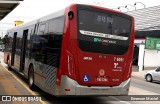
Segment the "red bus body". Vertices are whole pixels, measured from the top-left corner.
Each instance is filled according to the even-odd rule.
[[[31,36],[37,34],[42,34],[40,30],[41,28],[43,31],[43,24],[47,24],[51,25],[47,21],[52,19],[52,15],[42,18],[35,22],[17,27],[8,31],[8,39],[10,43],[7,44],[12,44],[14,37],[15,32],[19,32],[21,32],[22,38],[22,46],[24,39],[24,34],[27,34],[26,40],[24,46],[25,48],[19,48],[22,51],[18,55],[17,48],[16,46],[15,50],[15,55],[13,55],[13,44],[11,50],[6,49],[4,57],[4,62],[14,69],[23,74],[27,78],[29,78],[29,72],[31,65],[34,70],[34,84],[43,90],[51,94],[56,95],[120,95],[127,95],[129,91],[130,81],[132,69],[132,62],[134,38],[134,21],[133,17],[132,17],[120,12],[104,8],[95,6],[73,4],[62,11],[64,18],[64,26],[62,36],[62,41],[60,51],[59,62],[58,67],[47,63],[53,62],[47,60],[52,60],[52,55],[48,56],[54,51],[50,48],[43,48],[42,50],[42,45],[38,48],[31,49],[32,44],[40,44],[40,42],[32,42]],[[79,16],[80,14],[84,14],[89,15],[89,13],[94,16],[98,16],[99,20],[95,20],[91,18],[97,26],[107,26],[109,32],[111,27],[111,33],[102,33],[102,32],[92,31],[92,27],[91,25],[85,23],[85,15]],[[116,23],[119,19],[123,20],[127,23],[125,24],[130,23],[130,25],[126,25],[126,30],[122,28],[124,24]],[[120,31],[121,29],[125,34],[113,36],[115,34],[110,34],[114,31]],[[102,31],[101,28],[96,27],[92,26],[95,30]],[[103,47],[111,47],[104,50],[102,47],[102,51],[100,45],[103,45]],[[49,30],[44,30],[43,34],[51,34],[46,32],[51,30],[47,29]],[[126,46],[121,46],[125,51],[121,50],[119,43]],[[42,60],[36,57],[47,57]],[[127,20],[121,18],[121,16],[125,18],[126,15]],[[88,30],[84,30],[86,24]],[[125,32],[128,28],[129,28],[129,32]],[[20,35],[17,33],[16,37]],[[51,51],[50,54],[46,52]],[[51,27],[45,27],[46,29]],[[90,50],[89,47],[93,47]],[[106,11],[106,17],[104,16],[105,14]],[[94,45],[96,47],[94,50]],[[41,50],[43,54],[40,53]],[[92,24],[92,21],[89,23]],[[87,41],[84,39],[88,39]],[[39,52],[38,54],[35,52]],[[128,36],[125,35],[128,34]],[[107,37],[103,36],[109,36]],[[114,52],[114,54],[111,53]]]

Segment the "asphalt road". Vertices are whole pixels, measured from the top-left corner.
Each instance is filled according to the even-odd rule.
[[[160,94],[160,89],[159,91],[160,87],[160,82],[155,82],[157,81],[153,82],[147,82],[145,79],[141,78],[140,78],[135,77],[131,79],[131,86],[135,87],[149,91],[159,94]]]

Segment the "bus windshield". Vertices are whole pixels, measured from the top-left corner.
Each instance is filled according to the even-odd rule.
[[[78,44],[81,50],[83,51],[97,53],[110,54],[121,55],[126,53],[128,49],[129,45],[130,36],[131,30],[131,18],[125,18],[126,15],[121,16],[121,15],[112,14],[108,12],[101,12],[85,10],[79,10],[78,13]]]

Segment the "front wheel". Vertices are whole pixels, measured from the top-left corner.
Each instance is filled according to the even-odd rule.
[[[31,90],[35,90],[34,79],[34,69],[32,65],[29,70],[29,75],[28,79],[29,87]]]
[[[146,81],[151,82],[152,81],[152,77],[149,73],[146,77]]]
[[[12,71],[12,69],[8,64],[7,69],[10,71]]]

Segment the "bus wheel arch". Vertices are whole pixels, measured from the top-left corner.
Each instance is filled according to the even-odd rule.
[[[34,69],[33,64],[30,64],[28,72],[28,81],[29,87],[31,90],[35,90],[34,77]]]

